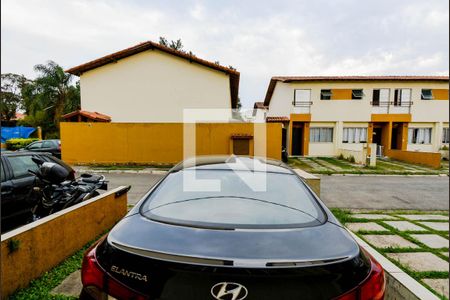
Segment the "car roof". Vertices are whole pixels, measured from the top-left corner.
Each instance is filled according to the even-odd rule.
[[[177,165],[171,169],[171,172],[175,172],[183,170],[190,170],[194,169],[199,170],[228,170],[241,171],[264,172],[280,173],[289,174],[293,174],[292,170],[287,165],[280,161],[261,157],[240,156],[232,155],[224,155],[222,156],[199,156],[187,159]]]
[[[24,150],[18,151],[12,151],[8,150],[2,152],[2,155],[9,156],[13,156],[30,155],[42,155],[51,156],[51,153],[43,152],[37,152]]]

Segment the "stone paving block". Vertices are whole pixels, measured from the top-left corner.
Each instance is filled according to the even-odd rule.
[[[412,234],[411,237],[417,240],[431,248],[448,248],[449,246],[449,240],[435,234]]]
[[[448,298],[449,296],[449,279],[423,279],[424,282],[433,289],[440,294],[443,295]]]
[[[430,215],[432,214],[424,215],[410,215],[404,214],[406,215],[398,215],[398,216],[412,220],[449,220],[449,218],[448,216],[438,215]]]
[[[447,222],[419,222],[419,223],[435,230],[444,231],[449,231],[449,223]]]
[[[407,221],[385,221],[383,222],[393,227],[398,230],[403,231],[428,231],[422,227],[419,226]]]
[[[361,231],[388,231],[387,229],[380,225],[376,223],[372,222],[367,222],[369,223],[347,223],[346,226],[349,229],[354,232]]]
[[[81,292],[82,288],[81,275],[81,271],[77,270],[64,279],[61,284],[54,288],[50,293],[56,295],[60,294],[68,296],[72,296],[78,298]]]
[[[387,253],[388,257],[393,259],[408,267],[414,271],[422,272],[431,271],[436,271],[449,272],[449,263],[437,256],[432,253],[426,252],[417,252],[415,253]]]
[[[400,236],[396,235],[363,235],[363,236],[369,243],[378,248],[386,248],[390,247],[397,248],[419,248],[419,246],[407,240]]]
[[[378,220],[382,219],[393,220],[397,220],[398,218],[389,215],[383,214],[352,214],[351,216],[354,218],[366,219],[371,220]]]

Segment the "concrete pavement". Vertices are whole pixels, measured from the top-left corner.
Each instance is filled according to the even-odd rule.
[[[449,210],[449,181],[448,177],[425,176],[321,176],[321,197],[328,207],[332,207],[362,209],[404,209],[427,210]],[[116,173],[109,173],[104,174],[109,181],[110,189],[122,185],[131,185],[132,187],[129,193],[129,204],[134,204],[159,180],[164,176],[162,174]]]
[[[401,209],[424,210],[449,210],[449,179],[447,176],[443,177],[429,176],[321,176],[321,197],[328,207],[332,207],[362,209]]]

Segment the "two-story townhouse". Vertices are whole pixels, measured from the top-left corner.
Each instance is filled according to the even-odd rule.
[[[369,143],[377,143],[379,152],[393,149],[432,152],[438,151],[442,145],[449,145],[449,76],[296,76],[294,77],[272,77],[265,98],[264,105],[268,107],[267,122],[282,122],[284,129],[284,145],[290,155],[321,156],[331,156],[338,155],[340,149],[362,149],[363,145]]]
[[[236,108],[238,103],[239,73],[235,69],[204,60],[190,53],[175,50],[150,41],[148,41],[69,69],[65,71],[80,77],[81,101],[81,107],[84,111],[99,112],[111,117],[113,122],[145,123],[178,123],[183,122],[183,109],[229,109]]]

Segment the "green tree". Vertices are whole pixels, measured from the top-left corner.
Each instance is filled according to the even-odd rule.
[[[79,84],[78,87],[71,84],[72,79],[72,75],[64,72],[64,70],[56,63],[52,61],[48,61],[47,64],[37,64],[34,68],[38,75],[34,82],[34,90],[29,91],[31,98],[31,102],[38,102],[33,104],[35,112],[36,114],[36,109],[46,111],[52,115],[53,123],[58,130],[59,128],[59,123],[64,112],[73,108],[79,106]]]
[[[164,37],[160,37],[159,40],[159,44],[170,48],[175,50],[184,52],[183,49],[184,46],[183,45],[181,39],[175,40],[177,41],[171,40],[170,42]]]
[[[18,109],[23,107],[23,101],[21,92],[22,88],[29,80],[22,75],[15,74],[9,73],[1,74],[0,109],[1,119],[8,122],[14,117]]]

